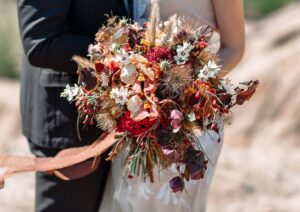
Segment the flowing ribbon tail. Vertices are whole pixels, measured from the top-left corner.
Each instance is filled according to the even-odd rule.
[[[7,178],[15,175],[20,173],[31,172],[50,172],[61,169],[69,167],[75,165],[92,158],[100,155],[104,152],[116,142],[115,133],[108,134],[101,135],[93,144],[87,146],[71,148],[65,149],[59,152],[55,157],[39,158],[30,157],[22,156],[0,156],[0,167],[7,169],[4,173],[0,175],[0,184],[2,189],[4,185],[4,182]]]

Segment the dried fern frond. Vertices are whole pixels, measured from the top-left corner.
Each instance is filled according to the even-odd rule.
[[[149,24],[148,28],[146,32],[146,38],[150,43],[151,46],[153,46],[155,45],[156,33],[156,29],[159,24],[160,20],[160,12],[159,8],[158,3],[153,3],[151,9],[149,20],[150,21]]]
[[[77,64],[79,68],[80,69],[89,68],[94,69],[94,63],[93,63],[89,60],[80,56],[76,55],[72,57],[72,60],[77,63]]]

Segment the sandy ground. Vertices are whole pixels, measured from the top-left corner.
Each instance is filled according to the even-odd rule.
[[[299,64],[300,46],[300,2],[293,4],[270,16],[258,22],[247,24],[247,50],[243,61],[230,76],[236,82],[249,79],[259,79],[262,83],[253,100],[242,107],[235,109],[233,124],[226,126],[225,143],[216,171],[208,203],[208,212],[215,212],[219,211],[228,212],[295,212],[300,211],[300,183],[299,179],[300,173],[300,118],[298,109],[300,105],[300,68]],[[20,130],[19,105],[19,82],[0,79],[0,153],[29,154],[25,139],[21,135]],[[0,191],[0,212],[28,212],[33,211],[34,183],[34,174],[25,174],[9,179],[6,183],[5,190]]]

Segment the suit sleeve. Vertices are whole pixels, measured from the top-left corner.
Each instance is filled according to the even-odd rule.
[[[68,11],[72,0],[18,0],[18,15],[20,32],[25,54],[31,65],[43,68],[48,68],[63,72],[76,73],[76,64],[71,59],[73,55],[77,55],[86,56],[88,45],[93,42],[93,38],[74,34],[69,32],[70,27],[67,18]]]

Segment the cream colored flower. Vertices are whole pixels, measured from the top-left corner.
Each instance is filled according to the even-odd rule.
[[[150,68],[147,68],[144,64],[140,64],[139,67],[142,72],[151,80],[153,81],[155,79],[155,75],[154,71]]]
[[[60,96],[66,98],[67,98],[67,99],[70,103],[81,91],[80,86],[79,88],[77,84],[76,84],[72,87],[68,84],[67,84],[65,89],[64,90],[61,94]]]
[[[146,58],[139,54],[133,54],[129,56],[130,63],[134,64],[138,63],[142,63],[144,64],[148,63],[148,60]]]
[[[215,78],[217,74],[221,71],[221,66],[219,65],[214,61],[210,60],[207,65],[204,66],[199,72],[198,77],[200,80],[204,80],[205,81],[209,79],[210,78]]]
[[[131,113],[132,116],[136,116],[141,110],[141,109],[143,106],[143,102],[141,98],[137,95],[132,96],[130,99],[129,99],[127,104],[127,108]]]
[[[177,54],[174,58],[176,62],[176,64],[177,64],[181,65],[186,63],[188,61],[190,54],[191,51],[193,50],[194,46],[190,44],[185,42],[182,46],[179,46],[176,50]]]
[[[137,71],[135,66],[131,64],[129,64],[127,65],[122,68],[120,77],[122,82],[129,85],[133,85],[138,75]]]
[[[128,89],[123,87],[119,88],[113,88],[110,94],[111,98],[113,98],[115,100],[116,104],[125,105],[128,101],[128,96],[130,95]]]

